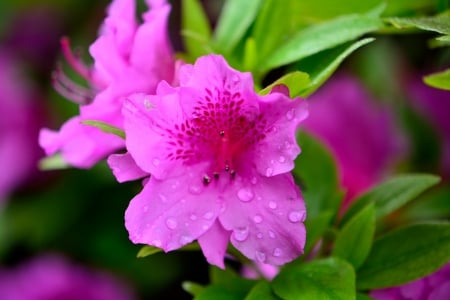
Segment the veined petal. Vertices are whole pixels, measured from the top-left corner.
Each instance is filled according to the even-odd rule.
[[[136,164],[134,160],[128,152],[124,154],[113,154],[109,156],[107,160],[108,164],[117,180],[121,183],[126,181],[130,181],[145,177],[149,175],[148,173],[139,168]]]
[[[223,269],[225,268],[224,261],[225,254],[230,237],[230,232],[225,230],[220,223],[216,221],[207,232],[202,235],[197,239],[201,247],[203,253],[209,263]]]
[[[303,223],[306,217],[306,209],[298,187],[294,184],[292,175],[288,174],[273,176],[269,178],[256,174],[249,179],[245,178],[237,178],[232,187],[231,186],[224,192],[224,197],[227,201],[224,212],[218,217],[225,230],[232,230],[231,243],[247,257],[262,263],[280,265],[291,261],[303,253],[306,238],[305,227]]]
[[[151,245],[162,248],[165,252],[177,249],[191,242],[209,230],[215,221],[222,205],[223,200],[219,197],[219,193],[212,187],[205,188],[202,182],[201,175],[196,168],[186,168],[181,176],[163,180],[159,180],[152,176],[145,185],[142,191],[132,199],[125,215],[125,225],[133,242]]]

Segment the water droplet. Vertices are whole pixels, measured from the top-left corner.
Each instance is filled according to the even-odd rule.
[[[278,160],[280,163],[284,163],[286,160],[286,158],[284,156],[280,156]]]
[[[147,110],[148,110],[154,107],[152,103],[151,103],[149,99],[145,98],[147,99],[144,99],[144,105]]]
[[[190,216],[190,220],[194,221],[197,220],[197,215],[195,214],[191,214]]]
[[[269,177],[273,175],[273,168],[270,168],[270,167],[266,169],[266,176]]]
[[[269,230],[268,233],[270,238],[274,239],[275,237],[275,233],[273,231]]]
[[[238,75],[232,75],[232,76],[231,78],[233,83],[236,84],[240,82],[240,79]]]
[[[276,161],[272,160],[269,162],[273,165],[275,162]]]
[[[295,110],[293,109],[289,110],[286,114],[286,117],[288,120],[292,120],[294,118],[295,114]]]
[[[203,218],[207,220],[211,220],[213,218],[214,214],[213,212],[208,212],[204,214],[203,217]]]
[[[180,182],[179,181],[175,181],[172,185],[172,189],[176,189],[180,184]]]
[[[252,177],[251,182],[251,183],[255,185],[256,183],[257,185],[257,178],[256,177]]]
[[[202,229],[205,230],[209,229],[208,225],[204,225],[203,224]]]
[[[161,240],[154,240],[150,243],[154,246],[157,247],[161,247],[162,243]]]
[[[269,204],[269,208],[274,209],[278,208],[277,207],[277,203],[274,201],[270,201]]]
[[[280,257],[282,254],[282,250],[279,248],[275,248],[273,251],[273,256],[276,257]]]
[[[202,187],[198,185],[191,185],[189,188],[189,192],[191,192],[193,194],[200,194],[202,190]]]
[[[258,239],[262,239],[263,237],[263,233],[259,232],[258,234],[257,232],[257,237]]]
[[[285,140],[284,145],[286,149],[291,149],[292,148],[292,144],[288,141],[286,141]]]
[[[255,215],[253,218],[253,221],[258,224],[262,222],[263,218],[259,215]]]
[[[180,244],[184,245],[189,243],[193,240],[192,239],[190,236],[184,235],[182,236],[181,236],[179,240]]]
[[[146,204],[143,208],[144,213],[146,213],[149,209],[149,208]]]
[[[255,254],[256,259],[260,262],[262,263],[265,262],[266,258],[266,254],[260,251],[256,251]]]
[[[168,218],[166,221],[166,225],[168,228],[173,230],[174,229],[178,226],[178,225],[177,221],[173,218]]]
[[[241,241],[241,242],[246,240],[249,234],[249,230],[248,227],[242,227],[244,228],[239,228],[234,231],[234,237],[237,241]]]
[[[153,157],[152,162],[154,166],[158,166],[160,164],[160,160],[158,158],[154,158]]]
[[[163,201],[163,203],[167,202],[167,197],[165,195],[161,194],[159,194],[159,197],[162,203]]]
[[[288,218],[290,221],[294,223],[304,221],[305,215],[305,213],[300,211],[293,211],[289,213]]]
[[[240,200],[244,202],[247,202],[252,200],[254,196],[253,192],[248,188],[242,188],[238,191],[237,195]]]

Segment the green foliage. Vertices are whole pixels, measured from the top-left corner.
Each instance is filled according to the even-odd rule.
[[[324,234],[330,226],[332,222],[334,216],[334,212],[328,211],[324,211],[312,217],[308,217],[305,222],[305,226],[307,231],[307,238],[304,253],[305,251],[305,256],[309,254],[317,242]]]
[[[273,288],[276,294],[282,298],[288,300],[293,300],[312,299],[323,300],[332,299],[336,300],[343,299],[348,300],[355,299],[355,274],[352,266],[343,260],[333,257],[309,262],[293,267],[287,267],[280,272],[278,276],[273,279]]]
[[[429,223],[427,224],[416,224],[396,230],[380,238],[374,242],[372,249],[366,261],[357,272],[357,287],[360,289],[375,289],[399,285],[427,275],[441,267],[450,260],[450,224],[446,223]]]
[[[428,174],[408,174],[404,175],[399,175],[390,179],[379,185],[357,198],[349,208],[342,219],[342,224],[346,224],[355,214],[368,204],[372,202],[375,204],[376,212],[376,218],[379,219],[392,212],[413,199],[421,193],[439,182],[439,177]]]
[[[263,300],[261,299],[268,300],[278,300],[282,299],[275,295],[269,283],[265,281],[261,281],[255,285],[250,291],[248,295],[246,296],[245,300]]]
[[[106,133],[110,133],[115,135],[123,139],[125,139],[125,132],[122,130],[116,127],[101,121],[87,120],[83,120],[85,121],[81,121],[81,123],[87,125],[96,127],[102,131]]]
[[[333,250],[332,255],[345,259],[352,264],[355,269],[359,268],[365,260],[370,251],[375,231],[375,207],[373,202],[370,202],[369,204],[350,219],[341,230],[337,236]]]
[[[273,87],[277,85],[284,85],[289,88],[290,97],[293,98],[299,96],[301,91],[310,85],[310,79],[308,74],[303,72],[298,71],[294,71],[283,76],[259,92],[260,95],[264,95],[269,94]]]
[[[60,153],[59,153],[54,154],[54,155],[42,158],[39,162],[38,165],[39,169],[43,171],[56,170],[65,169],[70,167],[66,161],[64,159]]]
[[[450,90],[450,69],[448,69],[441,72],[434,73],[424,77],[424,82],[430,86],[441,89],[446,90]]]

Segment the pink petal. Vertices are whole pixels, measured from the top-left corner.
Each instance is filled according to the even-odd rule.
[[[303,223],[306,216],[305,205],[298,188],[294,183],[291,174],[276,175],[269,178],[255,173],[254,175],[244,178],[237,176],[233,185],[226,190],[223,197],[227,200],[225,210],[218,218],[226,230],[232,230],[231,241],[234,246],[249,258],[265,264],[279,265],[289,262],[303,253],[306,235]]]
[[[162,248],[165,252],[177,249],[191,242],[209,230],[215,221],[223,201],[216,189],[211,186],[205,187],[202,181],[202,173],[197,170],[203,167],[195,167],[185,168],[182,176],[168,179],[161,181],[152,176],[139,194],[132,199],[125,215],[125,224],[131,239],[134,243],[147,244]]]
[[[148,176],[149,174],[145,172],[137,166],[135,162],[129,153],[123,154],[113,154],[108,157],[107,162],[118,182],[122,183],[122,182],[135,180],[140,178]]]
[[[175,160],[171,160],[166,157],[168,153],[167,148],[167,143],[172,141],[167,130],[172,130],[175,124],[181,124],[185,117],[179,106],[179,102],[178,95],[174,93],[162,96],[147,96],[143,94],[136,94],[126,100],[123,109],[125,130],[127,135],[126,141],[127,149],[134,159],[140,168],[157,178],[162,179],[166,177],[169,172],[183,172],[180,161]],[[158,89],[170,88],[165,82],[162,87],[158,87]]]
[[[203,253],[209,263],[223,269],[225,268],[224,262],[224,258],[230,236],[230,232],[225,230],[220,223],[216,221],[207,232],[202,235],[197,239],[201,247]]]
[[[282,93],[274,92],[260,99],[264,102],[260,103],[261,112],[265,117],[269,124],[267,128],[266,137],[256,147],[252,154],[252,158],[256,165],[258,172],[263,175],[268,177],[273,176],[291,171],[294,167],[294,161],[300,152],[296,139],[296,131],[299,123],[305,119],[308,114],[306,102],[299,98],[292,100]]]

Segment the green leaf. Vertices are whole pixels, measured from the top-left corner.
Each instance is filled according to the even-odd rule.
[[[408,220],[415,220],[413,221],[422,220],[430,220],[445,219],[450,217],[450,186],[446,186],[434,190],[424,195],[406,207],[402,212],[402,216]]]
[[[358,197],[348,209],[343,218],[341,224],[344,225],[359,211],[369,203],[374,202],[376,209],[376,218],[379,219],[387,215],[416,197],[421,193],[439,182],[440,178],[434,175],[424,174],[407,174],[397,176],[386,181],[375,187],[366,193]]]
[[[446,69],[445,71],[440,72],[429,75],[424,77],[424,82],[428,85],[437,88],[445,90],[450,90],[450,69]]]
[[[329,211],[336,215],[340,205],[340,201],[342,194],[339,190],[339,182],[337,170],[333,157],[327,148],[311,135],[301,131],[297,139],[302,151],[295,161],[295,166],[293,173],[302,188],[302,193],[305,200],[308,213],[308,218],[312,218],[325,211]]]
[[[115,135],[123,139],[125,139],[125,132],[122,130],[116,127],[101,121],[87,120],[81,121],[81,123],[82,124],[83,124],[96,127],[102,131],[106,133],[110,133]]]
[[[269,94],[273,87],[277,85],[284,85],[289,88],[290,96],[292,98],[299,96],[300,92],[310,85],[310,81],[308,73],[298,71],[294,71],[283,76],[259,92],[260,95],[264,95]]]
[[[396,27],[401,29],[406,28],[411,28],[415,27],[424,30],[431,31],[447,35],[450,34],[450,16],[444,15],[429,17],[405,18],[387,18],[386,21],[390,23]]]
[[[308,96],[318,89],[333,73],[343,61],[346,58],[356,50],[365,45],[375,40],[374,38],[366,38],[355,42],[350,42],[332,49],[325,50],[302,60],[298,63],[298,69],[303,71],[309,74],[311,79],[309,86],[301,91],[299,94],[304,97]]]
[[[268,58],[264,60],[260,68],[264,71],[294,62],[324,50],[329,49],[357,38],[365,34],[381,28],[383,24],[379,18],[361,15],[349,15],[334,19],[330,21],[311,26],[298,32],[285,43],[278,46],[272,54]]]
[[[199,0],[184,0],[182,3],[182,34],[185,47],[193,60],[200,56],[211,52],[209,46],[211,38],[211,30],[209,22],[201,3]]]
[[[265,281],[261,281],[255,285],[250,291],[245,300],[282,300],[274,294],[269,283]]]
[[[219,18],[217,26],[214,35],[214,45],[217,50],[224,53],[228,53],[232,51],[238,43],[244,36],[246,32],[254,20],[259,10],[262,0],[248,0],[244,1],[238,0],[227,0],[225,3]]]
[[[199,294],[203,291],[205,287],[197,283],[188,281],[184,281],[182,284],[182,286],[183,290],[184,290],[193,296],[197,296]]]
[[[62,153],[57,153],[51,156],[42,158],[39,162],[38,166],[40,170],[44,171],[55,170],[66,169],[70,167],[70,166],[64,159],[61,154]]]
[[[338,258],[331,257],[326,259],[318,260],[306,263],[293,267],[287,267],[282,270],[277,277],[274,278],[272,286],[276,294],[282,298],[288,300],[292,299],[299,300],[306,299],[325,300],[330,299],[337,300],[341,299],[350,300],[356,298],[355,291],[355,274],[352,266],[345,261]]]
[[[370,203],[345,224],[339,233],[336,239],[332,254],[334,256],[340,257],[351,263],[355,269],[358,269],[363,263],[367,257],[370,251],[375,231],[375,208],[374,203]]]
[[[429,11],[435,5],[435,1],[425,0],[407,0],[409,1],[401,0],[390,0],[386,1],[387,5],[385,11],[383,12],[383,16],[398,16],[405,15],[403,16],[409,15],[416,14],[421,11]]]
[[[304,252],[306,256],[313,248],[316,243],[329,227],[333,219],[335,213],[328,211],[323,211],[312,217],[308,217],[305,222],[305,225],[307,233],[306,238],[307,238],[305,247]]]
[[[435,271],[447,263],[450,259],[450,223],[430,223],[428,224],[416,224],[396,230],[382,237],[374,242],[372,249],[365,263],[359,270],[357,274],[357,287],[360,289],[376,289],[399,285],[427,275]]]
[[[145,246],[143,246],[139,251],[137,255],[138,258],[143,258],[154,254],[157,253],[161,252],[163,250],[160,248],[155,247],[147,245]]]
[[[356,300],[373,300],[373,298],[366,294],[361,293],[357,293],[356,298]]]

